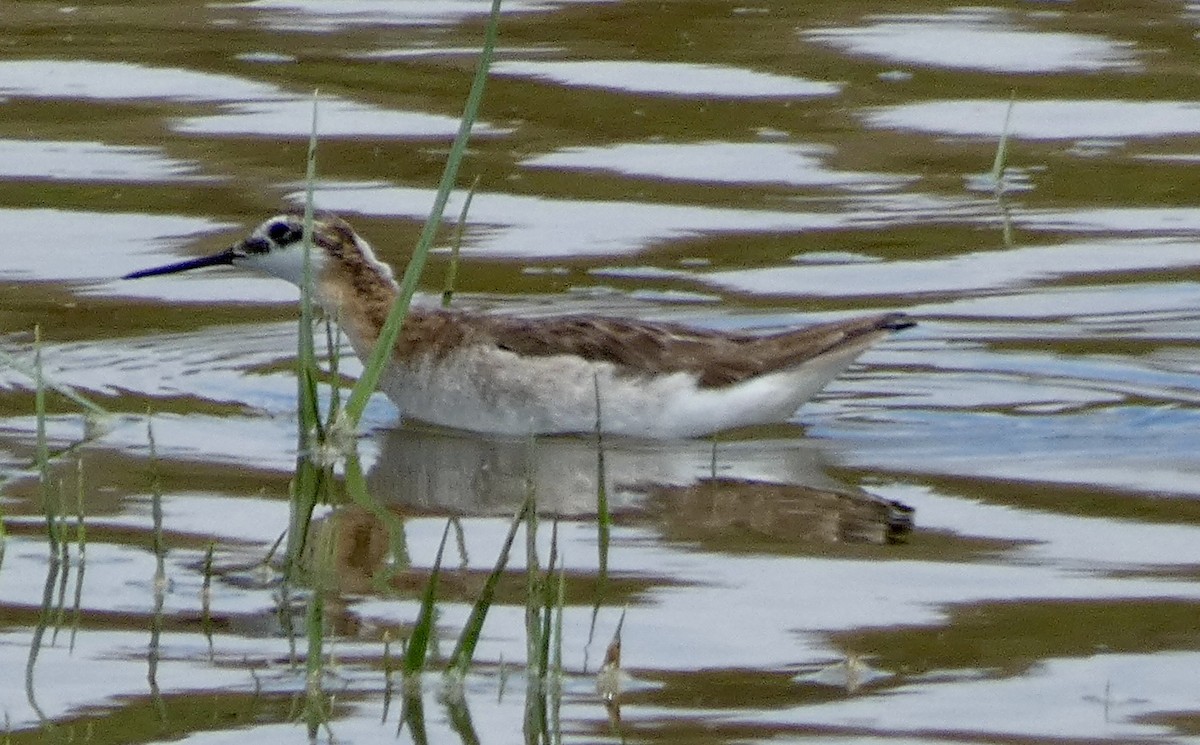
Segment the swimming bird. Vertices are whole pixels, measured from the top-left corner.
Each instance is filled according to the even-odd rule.
[[[404,416],[438,425],[480,432],[522,435],[592,432],[598,417],[604,433],[656,439],[689,438],[743,426],[784,421],[854,361],[869,345],[915,323],[903,313],[876,314],[764,335],[699,329],[682,325],[579,314],[545,318],[530,318],[412,305],[380,382],[380,389],[397,404]],[[338,320],[359,359],[367,359],[399,290],[392,271],[344,219],[323,212],[314,219],[311,261],[314,298],[328,316]],[[252,269],[302,285],[303,281],[303,215],[294,211],[269,218],[244,239],[216,254],[130,273],[128,279],[227,265]]]

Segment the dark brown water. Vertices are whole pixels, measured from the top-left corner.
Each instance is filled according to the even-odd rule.
[[[714,443],[610,443],[607,478],[616,512],[606,585],[599,591],[596,523],[584,516],[559,526],[568,573],[561,736],[575,742],[1187,742],[1200,739],[1200,464],[1200,252],[1196,246],[1200,113],[1195,54],[1200,6],[1183,3],[1012,3],[987,7],[905,3],[513,2],[506,3],[496,64],[461,183],[480,178],[466,227],[456,303],[517,313],[596,312],[725,328],[771,328],[883,308],[910,311],[922,325],[879,346],[787,425],[742,432]],[[0,368],[0,506],[6,529],[0,575],[0,709],[13,742],[297,742],[308,737],[295,709],[306,682],[286,621],[304,601],[279,597],[275,574],[255,568],[288,523],[287,489],[295,454],[295,290],[281,282],[224,271],[122,283],[124,272],[219,248],[301,195],[313,88],[321,94],[318,206],[343,212],[392,265],[402,266],[427,214],[482,41],[485,2],[264,1],[223,3],[4,4],[0,20],[0,349],[28,361],[34,325],[40,325],[46,374],[115,412],[87,444],[54,458],[52,491],[71,514],[81,493],[88,541],[61,576],[50,572],[34,455],[34,396],[27,376]],[[334,548],[336,575],[326,592],[332,733],[340,743],[395,739],[398,710],[385,681],[385,638],[398,655],[448,514],[466,514],[444,583],[438,649],[447,655],[531,478],[544,505],[570,517],[589,514],[596,490],[594,445],[582,440],[504,443],[407,428],[381,397],[371,403],[362,448],[374,492],[402,517],[410,567],[387,582],[388,532],[371,513],[344,505],[321,510],[317,535]],[[520,742],[525,699],[522,579],[502,584],[464,694],[479,743]],[[832,493],[868,492],[915,507],[916,530],[903,545],[880,544],[879,515]],[[615,723],[595,691],[594,674],[623,609],[623,663],[629,676]],[[95,433],[74,404],[52,394],[49,433],[55,451]],[[424,716],[431,742],[473,741],[430,685]],[[163,487],[164,579],[156,582],[151,495],[155,469]],[[1002,192],[988,175],[1013,100]],[[446,253],[430,262],[424,287],[439,290]],[[211,543],[217,572],[206,591],[202,563]],[[149,459],[146,412],[152,411],[158,468]],[[35,636],[44,598],[53,609],[45,635]],[[162,592],[161,633],[154,640],[156,588]]]

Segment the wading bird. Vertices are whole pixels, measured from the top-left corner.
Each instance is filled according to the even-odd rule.
[[[406,416],[434,424],[473,431],[524,435],[594,431],[598,416],[604,433],[661,439],[694,437],[741,426],[783,421],[845,369],[873,342],[915,323],[903,313],[877,314],[764,335],[698,329],[679,325],[578,314],[547,318],[526,318],[412,306],[379,384]],[[314,298],[330,318],[338,319],[359,358],[366,360],[399,290],[393,274],[345,220],[322,213],[313,222],[311,265]],[[131,273],[129,279],[224,265],[249,268],[302,285],[303,281],[303,215],[289,212],[264,221],[246,238],[217,254]]]

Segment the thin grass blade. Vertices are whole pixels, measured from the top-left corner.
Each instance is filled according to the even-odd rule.
[[[423,701],[419,690],[405,694],[397,737],[404,725],[408,725],[414,745],[428,745],[429,741],[425,723]]]
[[[163,614],[167,584],[165,569],[166,550],[163,531],[162,488],[152,421],[148,414],[147,421],[147,437],[151,466],[151,485],[152,546],[155,557],[155,570],[152,583],[153,591],[153,609],[151,617],[150,634],[147,650],[147,679],[154,708],[160,722],[167,722],[167,707],[160,688],[157,675],[160,658],[160,643],[164,624]]]
[[[448,697],[445,702],[450,726],[455,731],[463,745],[480,745],[481,741],[475,730],[465,698],[461,697]]]
[[[383,524],[388,532],[389,545],[393,572],[407,567],[411,564],[405,541],[405,532],[403,519],[383,506],[369,494],[358,453],[355,451],[347,455],[344,471],[344,483],[348,494],[355,503],[367,510]]]
[[[55,391],[77,405],[91,415],[97,418],[107,418],[111,416],[110,412],[98,404],[92,401],[67,384],[55,382],[46,378],[43,373],[41,377],[41,384],[45,387]],[[23,361],[0,349],[0,362],[16,370],[32,380],[38,377],[36,369]]]
[[[328,718],[326,710],[323,685],[324,659],[324,596],[320,588],[315,588],[309,596],[305,621],[306,625],[307,650],[306,657],[305,717],[310,739],[314,737],[319,728]]]
[[[418,674],[424,669],[426,654],[433,629],[433,616],[443,554],[450,530],[449,520],[443,533],[428,582],[425,589],[417,621],[408,640],[402,669],[405,676],[409,679]]]
[[[303,264],[297,356],[297,459],[291,497],[291,518],[287,544],[285,573],[289,576],[297,566],[307,540],[312,514],[324,485],[324,474],[312,460],[323,433],[317,400],[317,372],[313,331],[312,269],[313,197],[317,160],[319,95],[314,89],[311,130],[306,164],[304,217]]]
[[[316,382],[318,378],[313,330],[314,313],[312,264],[314,207],[313,203],[317,164],[319,109],[319,92],[315,89],[313,93],[311,127],[306,162],[302,249],[303,253],[300,313],[300,332],[298,336],[298,364],[301,372],[298,394],[302,430],[300,436],[303,441],[312,437],[314,432],[319,432],[320,420],[316,397]]]
[[[478,642],[487,613],[494,599],[497,584],[506,566],[516,534],[527,513],[532,510],[532,499],[527,499],[514,517],[493,568],[486,580],[474,604],[450,658],[448,673],[461,679],[468,671],[473,654]]]
[[[598,375],[594,380],[595,405],[596,415],[595,428],[597,456],[597,491],[596,498],[597,510],[599,583],[602,587],[607,575],[608,553],[612,520],[608,500],[603,431],[603,416]]]
[[[557,517],[552,524],[550,551],[546,572],[541,584],[542,594],[542,624],[540,640],[540,647],[537,662],[538,675],[544,686],[548,678],[550,667],[551,646],[553,626],[553,612],[555,600],[555,586],[551,581],[554,576],[555,566],[559,563],[558,548],[558,522]]]
[[[41,352],[41,337],[40,326],[34,326],[34,370],[36,437],[35,456],[39,477],[39,484],[46,524],[47,539],[52,560],[57,563],[61,539],[59,522],[57,514],[57,497],[51,488],[50,457],[46,429],[46,401]]]
[[[565,565],[560,560],[554,602],[554,641],[547,695],[550,699],[551,705],[549,729],[552,743],[561,745],[562,739],[561,709],[563,693],[562,687],[563,673],[563,622],[565,598]]]
[[[1005,166],[1010,129],[1011,117],[1015,102],[1015,89],[1011,94],[993,165],[990,175],[997,190],[1001,190],[1003,185],[1002,178]]]
[[[441,302],[442,306],[446,308],[450,307],[457,277],[461,245],[469,209],[481,178],[477,175],[468,190],[458,220],[451,245],[451,251],[444,281]]]
[[[398,296],[382,328],[378,339],[348,400],[346,409],[350,422],[357,424],[360,420],[369,398],[376,389],[384,368],[389,362],[396,339],[407,312],[458,173],[459,166],[465,153],[471,130],[479,111],[498,32],[500,0],[493,0],[485,40],[457,134],[450,150],[434,203],[400,284]]]

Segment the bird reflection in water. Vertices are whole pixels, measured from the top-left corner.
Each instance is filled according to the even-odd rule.
[[[717,550],[774,550],[825,544],[887,544],[903,541],[913,526],[913,510],[907,506],[834,481],[825,472],[819,448],[797,439],[720,442],[691,440],[668,442],[606,438],[603,442],[603,474],[609,510],[619,524],[657,527],[667,539],[711,544]],[[370,492],[387,510],[404,517],[466,516],[512,518],[532,488],[540,515],[571,519],[595,518],[599,480],[598,445],[593,437],[520,438],[492,437],[404,426],[384,434],[379,455],[367,478]],[[336,537],[335,564],[342,579],[363,587],[388,558],[389,536],[377,516],[362,508],[346,507],[325,518]],[[413,577],[415,590],[424,579]]]

